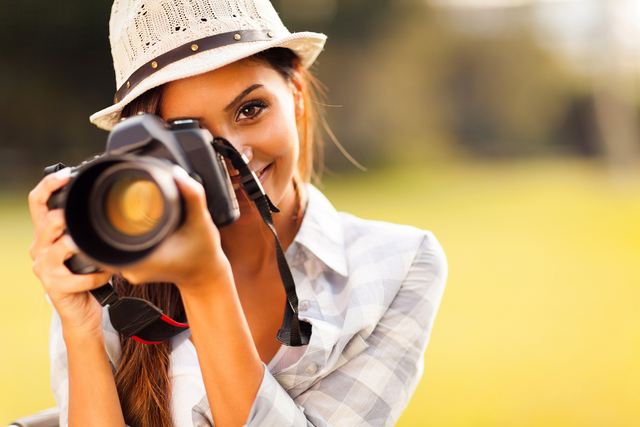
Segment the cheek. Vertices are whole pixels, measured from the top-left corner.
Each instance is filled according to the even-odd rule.
[[[279,151],[278,159],[279,163],[278,165],[281,172],[284,176],[282,178],[288,181],[292,178],[297,162],[299,154],[299,142],[297,128],[294,126],[281,126],[274,134],[276,140],[273,142],[278,145]]]
[[[274,117],[262,125],[256,127],[246,134],[242,135],[242,139],[246,145],[251,146],[254,150],[254,155],[264,155],[280,162],[278,163],[289,163],[296,164],[299,151],[299,144],[298,133],[295,121],[288,117],[281,115],[278,117]]]

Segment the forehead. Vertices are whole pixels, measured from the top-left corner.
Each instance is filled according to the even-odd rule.
[[[164,112],[184,103],[193,104],[201,101],[209,103],[216,102],[222,102],[225,106],[246,89],[251,86],[257,84],[261,85],[267,90],[273,91],[284,90],[288,87],[288,83],[281,74],[263,62],[250,60],[242,60],[203,74],[171,82],[166,85],[163,92],[162,110]]]

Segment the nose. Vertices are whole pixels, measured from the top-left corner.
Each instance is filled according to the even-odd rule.
[[[244,147],[237,148],[239,152],[245,156],[249,162],[252,160],[253,156],[253,151],[251,147],[247,146],[242,146]]]
[[[224,138],[241,154],[245,156],[250,162],[253,157],[253,150],[251,146],[247,144],[242,141],[238,141],[237,138],[226,138],[220,135],[219,137]]]

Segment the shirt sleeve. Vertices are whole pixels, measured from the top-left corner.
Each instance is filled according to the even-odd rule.
[[[58,314],[54,307],[50,326],[49,341],[50,374],[51,386],[56,404],[60,411],[59,426],[64,427],[68,426],[68,410],[69,390],[68,371],[67,352],[66,345],[63,338],[61,320]],[[112,361],[116,359],[120,351],[119,337],[117,332],[112,327],[109,319],[108,310],[103,307],[103,330],[106,350],[113,370],[114,372],[114,366]],[[49,298],[46,299],[50,302]]]
[[[368,347],[339,368],[317,382],[293,400],[266,368],[262,383],[249,415],[246,426],[297,426],[393,426],[409,401],[422,375],[424,362],[424,354],[443,293],[447,276],[447,261],[442,249],[433,235],[429,233],[423,242],[395,298],[370,336],[366,339]]]
[[[50,374],[51,386],[55,401],[60,411],[60,415],[59,426],[67,426],[68,410],[68,375],[67,352],[62,333],[61,319],[54,308],[50,327],[49,342]]]

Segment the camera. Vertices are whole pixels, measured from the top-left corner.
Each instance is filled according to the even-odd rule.
[[[97,271],[96,264],[118,267],[136,263],[151,253],[161,242],[181,225],[184,213],[183,202],[171,172],[173,164],[180,166],[204,187],[208,209],[215,225],[219,228],[232,224],[239,218],[240,211],[224,160],[215,150],[213,136],[206,130],[201,128],[196,120],[179,120],[168,124],[155,114],[142,114],[121,120],[109,134],[105,152],[91,160],[71,168],[71,179],[66,185],[52,194],[48,202],[49,209],[63,208],[68,233],[81,251],[65,263],[72,272],[79,274]],[[60,163],[45,169],[45,175],[67,167]]]

